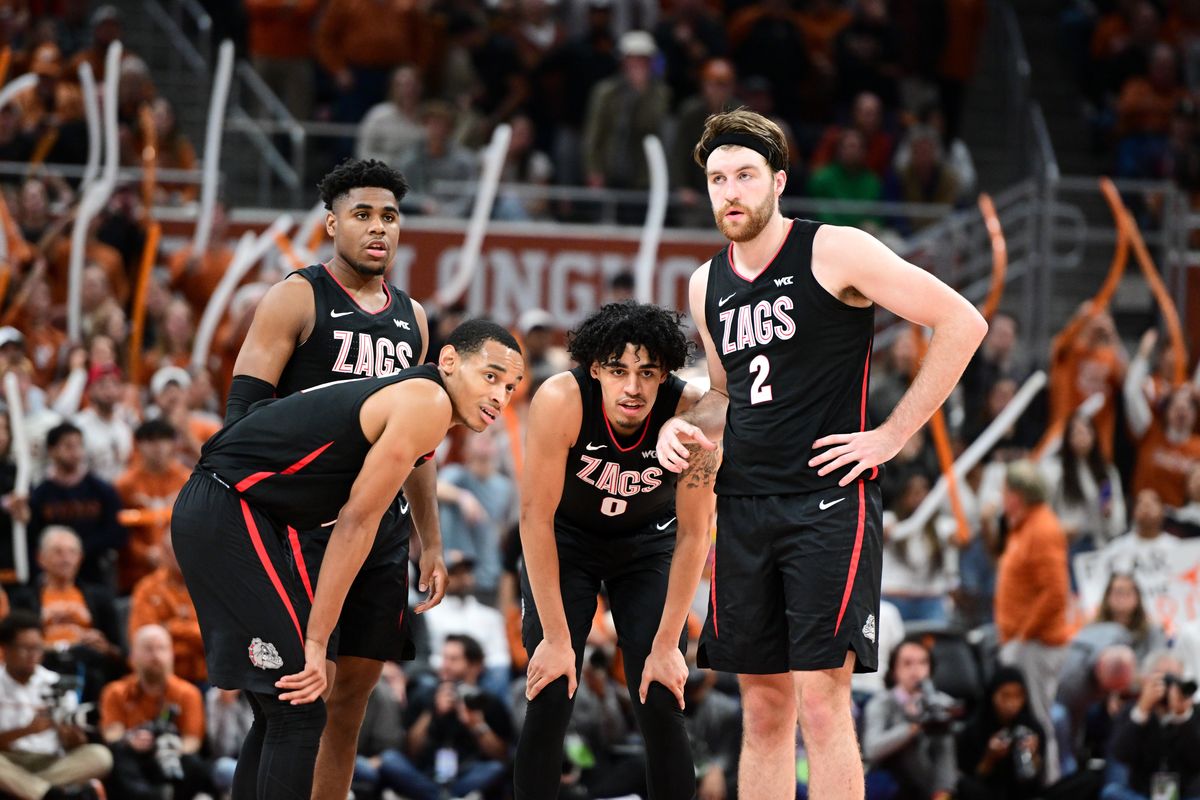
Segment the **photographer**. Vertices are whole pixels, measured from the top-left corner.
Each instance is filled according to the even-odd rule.
[[[988,691],[975,717],[958,736],[958,762],[963,774],[959,784],[958,797],[962,800],[1024,800],[1042,795],[1045,740],[1044,731],[1030,708],[1024,675],[1015,667],[997,666]]]
[[[112,757],[104,746],[87,743],[86,733],[63,714],[72,702],[55,689],[61,677],[41,665],[44,645],[40,623],[36,615],[18,609],[0,623],[0,647],[3,651],[5,665],[0,671],[0,791],[23,800],[57,800],[61,798],[97,798],[91,786],[78,786],[107,775],[112,765]]]
[[[870,699],[865,707],[862,743],[864,758],[872,768],[887,771],[899,786],[898,799],[949,798],[957,779],[954,744],[950,731],[951,723],[959,710],[951,697],[935,691],[930,681],[932,654],[922,642],[914,638],[906,638],[891,652],[884,681],[887,688]]]
[[[113,796],[126,800],[161,800],[165,789],[173,786],[175,800],[188,800],[198,792],[212,792],[208,766],[198,755],[203,739],[205,724],[202,698],[197,687],[173,675],[173,654],[170,634],[159,625],[147,625],[136,631],[131,648],[130,661],[135,673],[105,687],[101,700],[101,731],[114,754]]]
[[[431,696],[415,699],[408,709],[405,727],[408,731],[407,754],[391,749],[382,754],[380,770],[381,785],[413,800],[439,800],[443,786],[456,798],[474,792],[486,792],[499,786],[507,771],[507,759],[514,736],[512,721],[506,706],[500,699],[480,688],[479,681],[484,669],[484,655],[479,643],[469,636],[453,634],[446,637],[442,646],[439,681]]]
[[[1192,696],[1197,690],[1196,681],[1183,678],[1184,671],[1181,661],[1169,652],[1161,651],[1148,657],[1144,671],[1140,696],[1117,718],[1111,744],[1111,756],[1129,767],[1128,784],[1111,783],[1105,787],[1101,795],[1104,800],[1144,800],[1151,798],[1200,798],[1200,720],[1195,716]]]

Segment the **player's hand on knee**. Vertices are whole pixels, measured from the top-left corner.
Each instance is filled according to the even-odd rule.
[[[677,646],[672,645],[664,647],[653,647],[643,666],[639,697],[641,702],[645,705],[651,683],[657,682],[673,693],[681,710],[685,708],[684,688],[687,680],[688,668],[682,653]]]
[[[700,428],[678,417],[672,417],[660,429],[655,451],[659,462],[664,468],[677,473],[681,472],[688,467],[688,459],[690,452],[687,443],[692,442],[707,450],[715,450],[716,445],[706,437]]]
[[[530,659],[527,670],[526,698],[530,702],[549,684],[561,677],[566,677],[568,682],[568,697],[573,699],[577,686],[575,655],[570,643],[554,643],[544,638],[538,645]]]
[[[305,643],[305,667],[301,672],[286,676],[275,683],[276,687],[285,691],[279,695],[279,701],[296,705],[314,702],[322,696],[327,687],[326,670],[326,644],[308,638]]]
[[[808,461],[810,467],[820,467],[818,475],[824,476],[853,464],[849,472],[839,481],[839,486],[847,486],[867,470],[884,463],[896,455],[904,443],[894,441],[894,437],[881,427],[867,431],[830,435],[815,441],[812,446],[813,451],[828,448]]]

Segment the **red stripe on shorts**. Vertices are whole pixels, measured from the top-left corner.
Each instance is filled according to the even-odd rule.
[[[853,589],[860,557],[865,525],[865,486],[864,481],[860,479],[857,483],[858,487],[858,512],[855,539],[846,582],[834,632],[835,636],[838,632]]]
[[[253,546],[271,582],[284,605],[295,627],[303,649],[304,636],[295,611],[288,595],[276,570],[269,557],[249,506],[245,500],[241,500],[243,515]]]

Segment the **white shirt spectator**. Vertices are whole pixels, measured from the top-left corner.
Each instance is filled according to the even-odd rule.
[[[133,450],[133,435],[130,426],[122,417],[119,409],[109,421],[101,418],[94,409],[88,408],[78,414],[73,422],[82,430],[84,443],[87,454],[90,471],[107,482],[114,483],[127,467]]]
[[[466,634],[477,640],[484,651],[484,664],[487,669],[499,668],[506,669],[511,667],[511,656],[505,632],[505,622],[500,612],[480,602],[473,596],[454,596],[447,594],[441,603],[423,614],[428,629],[431,652],[430,664],[435,669],[440,668],[442,647],[446,637],[453,634]]]
[[[958,585],[958,569],[957,550],[953,543],[956,527],[954,519],[943,514],[936,514],[931,523],[940,551],[940,564],[936,563],[938,556],[930,534],[920,531],[909,532],[906,536],[898,534],[899,521],[894,511],[883,511],[882,528],[889,533],[885,535],[881,583],[882,593],[901,596],[924,597],[945,595]]]
[[[46,706],[46,693],[49,687],[58,682],[59,675],[38,664],[27,684],[21,684],[11,677],[6,669],[0,668],[0,730],[9,731],[21,728],[30,724],[40,709]],[[18,739],[9,746],[12,751],[53,756],[63,754],[57,732],[51,728],[45,731]]]
[[[1181,539],[1166,532],[1160,532],[1156,537],[1143,537],[1134,532],[1130,532],[1117,537],[1103,551],[1111,557],[1110,565],[1112,570],[1136,574],[1138,563],[1145,561],[1159,561],[1170,558]]]
[[[361,159],[375,159],[391,165],[398,165],[406,161],[414,152],[423,139],[424,133],[419,119],[406,113],[392,101],[385,101],[374,106],[367,112],[360,126],[355,155]]]

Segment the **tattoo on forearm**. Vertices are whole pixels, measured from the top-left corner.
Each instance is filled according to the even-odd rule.
[[[716,450],[709,451],[694,443],[690,443],[686,445],[689,451],[688,461],[689,465],[681,476],[685,486],[690,489],[709,487],[713,485],[720,460],[720,444]]]

